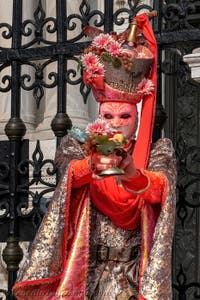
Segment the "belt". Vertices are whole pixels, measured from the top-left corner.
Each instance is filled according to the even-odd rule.
[[[139,252],[139,246],[137,247],[129,248],[123,247],[117,248],[119,247],[109,247],[102,245],[96,245],[98,246],[93,246],[91,250],[92,255],[95,255],[97,260],[100,261],[113,261],[126,262],[136,258],[138,256]]]

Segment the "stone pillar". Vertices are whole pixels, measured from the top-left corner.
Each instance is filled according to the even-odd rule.
[[[184,56],[183,58],[184,62],[186,62],[189,66],[191,70],[191,76],[195,81],[200,82],[200,48],[195,48],[192,53]]]

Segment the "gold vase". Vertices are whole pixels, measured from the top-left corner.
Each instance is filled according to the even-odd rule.
[[[97,175],[101,176],[105,176],[120,175],[124,175],[125,173],[126,172],[122,169],[121,169],[117,166],[112,166],[114,167],[101,171],[101,173]],[[118,156],[121,156],[123,160],[124,159],[127,157],[127,153],[125,149],[121,148],[117,148],[116,150],[115,148],[114,154]]]
[[[118,167],[112,167],[114,168],[110,168],[101,172],[101,173],[97,175],[102,176],[108,176],[119,175],[123,175],[125,174],[124,170],[123,170]]]

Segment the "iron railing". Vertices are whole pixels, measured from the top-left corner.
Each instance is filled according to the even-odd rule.
[[[89,43],[82,40],[83,36],[83,31],[74,34],[73,38],[68,39],[67,32],[73,32],[77,29],[76,22],[80,22],[82,27],[88,24],[103,28],[107,32],[113,31],[114,25],[122,26],[125,21],[123,13],[128,17],[134,16],[143,9],[149,10],[156,9],[159,17],[152,21],[158,44],[158,98],[156,120],[154,134],[154,141],[161,136],[161,130],[167,114],[167,119],[165,127],[165,135],[172,139],[177,151],[179,176],[178,182],[177,218],[175,235],[173,269],[173,277],[174,299],[200,299],[199,245],[196,241],[199,233],[199,188],[200,170],[198,166],[199,162],[199,141],[198,122],[193,122],[193,134],[187,130],[187,120],[197,118],[199,111],[198,96],[200,87],[191,81],[186,81],[189,77],[189,68],[183,63],[182,56],[191,52],[194,48],[199,47],[200,35],[200,1],[190,0],[154,1],[153,7],[131,0],[125,1],[125,7],[118,9],[114,9],[114,0],[104,0],[104,10],[92,10],[88,1],[81,1],[77,11],[67,16],[67,0],[57,0],[55,5],[56,17],[46,17],[45,8],[42,1],[38,0],[33,19],[22,20],[22,10],[23,0],[10,0],[13,4],[12,24],[4,23],[0,21],[1,39],[11,40],[11,48],[0,47],[0,72],[3,74],[7,68],[11,66],[11,74],[2,75],[0,85],[0,93],[4,94],[11,91],[11,105],[10,118],[5,127],[5,132],[9,140],[0,143],[1,158],[0,163],[0,218],[1,242],[7,242],[3,252],[3,258],[6,263],[8,272],[8,287],[7,291],[0,289],[0,294],[8,299],[13,299],[12,289],[23,253],[19,245],[19,241],[32,241],[45,211],[41,207],[42,197],[55,189],[55,184],[46,182],[42,174],[43,168],[48,165],[47,171],[49,176],[55,176],[56,171],[52,161],[44,157],[38,140],[33,154],[29,158],[29,140],[23,140],[26,130],[25,124],[20,116],[21,96],[22,89],[33,94],[38,108],[43,100],[45,89],[57,88],[57,112],[52,121],[51,127],[59,142],[60,138],[66,134],[71,125],[71,121],[66,111],[67,102],[66,87],[67,83],[78,87],[85,103],[90,91],[83,83],[81,73],[77,73],[78,56]],[[57,68],[46,76],[51,79],[51,83],[47,83],[44,76],[45,68],[53,62],[57,62]],[[30,187],[42,183],[45,188],[41,193],[35,192]],[[33,69],[34,79],[30,73],[24,73],[23,68],[26,64]],[[190,91],[192,92],[191,101],[193,105],[185,105]],[[56,41],[48,40],[47,34],[56,34]],[[74,61],[74,69],[68,67],[67,61]],[[22,38],[29,38],[28,42],[22,43]],[[191,234],[192,239],[186,239],[185,235]],[[184,246],[181,242],[185,239]]]

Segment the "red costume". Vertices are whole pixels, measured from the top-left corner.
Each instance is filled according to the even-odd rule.
[[[145,296],[144,299],[165,300],[171,299],[171,248],[174,222],[175,200],[175,166],[173,149],[170,140],[164,139],[158,141],[151,152],[149,168],[154,172],[145,171],[150,181],[150,186],[145,192],[138,195],[127,192],[117,185],[113,177],[109,177],[98,182],[94,182],[91,178],[91,172],[88,167],[87,158],[79,161],[75,160],[70,165],[57,189],[33,244],[29,259],[19,275],[19,281],[14,287],[14,291],[17,298],[30,300],[43,299],[86,299],[86,285],[88,273],[89,249],[89,238],[94,225],[90,223],[91,215],[90,190],[101,186],[101,192],[108,196],[110,202],[108,209],[119,207],[118,216],[112,215],[118,221],[133,217],[133,226],[141,225],[142,244],[140,258],[140,293]],[[74,155],[79,158],[83,157],[80,147],[71,137],[65,137],[57,153],[61,166]],[[102,199],[98,199],[99,194],[92,190],[94,201],[103,203]],[[134,209],[137,215],[131,214],[130,206]],[[81,187],[77,187],[89,180],[91,185],[85,184]],[[126,206],[125,215],[123,215],[122,206]],[[133,188],[141,188],[140,183]],[[163,172],[168,176],[168,182]],[[162,173],[155,172],[159,169]],[[73,181],[75,185],[72,189]]]
[[[58,166],[64,170],[63,177],[58,186],[33,244],[30,256],[20,273],[13,290],[17,300],[36,300],[77,299],[126,300],[130,299],[151,300],[171,300],[171,253],[174,222],[175,200],[175,177],[176,173],[172,143],[167,139],[162,139],[153,145],[149,157],[150,143],[155,106],[155,91],[144,97],[140,128],[133,154],[133,159],[138,170],[137,176],[124,181],[115,176],[109,176],[99,181],[92,178],[92,173],[90,169],[90,158],[85,157],[79,143],[69,136],[65,137],[57,151],[56,158]],[[152,51],[155,43],[146,15],[136,17]],[[96,91],[97,83],[96,76],[93,85],[97,99],[103,98],[102,85]],[[155,75],[156,61],[155,59],[150,79],[155,83]],[[120,99],[112,99],[116,102]],[[106,89],[110,91],[109,85]]]

